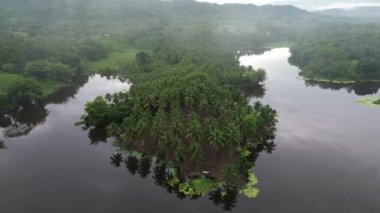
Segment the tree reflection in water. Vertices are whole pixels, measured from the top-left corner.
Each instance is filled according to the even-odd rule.
[[[7,148],[4,141],[0,140],[0,149],[7,149]]]
[[[180,186],[181,184],[189,181],[189,177],[184,177],[178,176],[178,181],[172,182],[175,178],[173,175],[173,170],[177,171],[180,175],[179,167],[175,167],[170,163],[161,161],[160,159],[134,153],[127,153],[125,159],[121,153],[115,153],[110,157],[112,166],[117,168],[121,167],[122,163],[124,163],[126,168],[131,175],[138,175],[142,178],[146,178],[151,174],[155,184],[165,189],[168,193],[175,194],[178,199],[182,200],[187,198],[193,200],[201,198],[205,194],[187,194],[180,190]],[[240,194],[241,189],[224,184],[220,184],[217,189],[215,189],[207,193],[208,199],[221,208],[228,211],[236,207],[238,198]],[[255,162],[259,156],[261,152],[265,151],[270,154],[275,150],[276,144],[271,140],[260,145],[251,150],[250,156],[248,157],[250,161]]]
[[[9,114],[6,115],[7,118],[9,118],[9,125],[5,127],[4,132],[3,130],[4,137],[9,138],[13,138],[23,136],[29,134],[35,127],[44,123],[48,115],[48,111],[46,110],[44,106],[28,106],[30,107],[22,108],[16,112]]]
[[[107,132],[105,128],[91,128],[88,133],[88,136],[91,142],[91,145],[98,145],[100,143],[106,143],[107,141],[108,135],[107,137]]]
[[[264,86],[262,85],[255,85],[253,86],[247,87],[241,88],[241,89],[245,95],[247,95],[249,97],[253,97],[260,98],[264,97],[266,90]]]
[[[336,90],[340,90],[344,89],[349,93],[354,92],[356,95],[361,96],[377,94],[380,88],[380,82],[363,82],[351,83],[343,84],[326,82],[322,82],[310,80],[306,80],[308,81],[305,81],[305,85],[309,87],[313,87],[317,86],[321,88],[321,89]]]
[[[125,159],[125,163],[126,167],[128,170],[132,175],[135,175],[139,166],[139,159],[137,157],[133,156],[129,155],[131,156],[129,156]]]
[[[0,128],[3,128],[3,134],[5,138],[13,138],[22,136],[27,135],[36,127],[45,123],[47,117],[49,113],[45,106],[48,104],[61,104],[66,103],[69,99],[75,95],[82,86],[88,82],[88,76],[78,76],[73,80],[73,84],[67,87],[63,88],[55,93],[49,96],[44,104],[33,106],[21,107],[17,110],[10,112],[0,113]]]

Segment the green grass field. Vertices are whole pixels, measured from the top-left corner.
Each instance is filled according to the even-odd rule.
[[[129,47],[124,47],[116,49],[110,52],[107,58],[101,59],[103,60],[93,62],[89,61],[85,61],[84,64],[87,69],[88,73],[97,73],[107,69],[112,70],[116,70],[120,69],[122,65],[128,62],[135,60],[135,56],[138,52],[146,50],[142,50]]]

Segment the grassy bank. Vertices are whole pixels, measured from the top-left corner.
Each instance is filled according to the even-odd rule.
[[[8,88],[15,84],[15,83],[23,81],[25,77],[21,75],[8,73],[0,71],[0,95],[5,96],[7,93]],[[43,88],[43,92],[45,96],[51,95],[52,94],[66,85],[66,84],[59,81],[51,80],[38,80],[38,81],[41,85]]]
[[[370,107],[379,107],[380,109],[380,97],[365,97],[367,98],[362,98],[356,101],[355,102],[362,105]]]

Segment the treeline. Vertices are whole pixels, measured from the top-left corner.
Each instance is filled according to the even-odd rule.
[[[52,39],[46,40],[43,38],[25,37],[9,33],[1,34],[0,47],[0,69],[6,72],[18,74],[25,74],[31,77],[50,79],[64,81],[70,81],[75,74],[81,72],[81,59],[90,61],[99,60],[106,57],[108,53],[105,47],[98,42],[89,39],[81,41],[66,42],[66,41]]]
[[[186,48],[181,46],[180,44],[176,45],[173,40],[173,44],[168,47],[163,46],[156,48],[150,53],[144,52],[144,51],[137,53],[134,60],[125,62],[120,70],[102,70],[106,72],[122,74],[133,82],[147,80],[141,78],[153,79],[168,70],[187,70],[188,72],[195,71],[204,72],[220,81],[222,84],[231,85],[241,88],[256,86],[264,81],[266,77],[265,71],[261,69],[255,70],[251,67],[242,67],[236,59],[236,56],[228,51],[226,51],[222,48],[214,47],[203,48],[191,47]]]
[[[359,25],[351,24],[336,24],[338,25],[314,29],[313,33],[309,33],[298,43],[291,48],[292,56],[289,61],[302,69],[301,75],[307,78],[327,80],[351,80],[355,81],[368,80],[380,80],[380,48],[380,30],[378,25],[363,24]]]

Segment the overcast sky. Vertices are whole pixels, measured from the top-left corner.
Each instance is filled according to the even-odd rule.
[[[297,6],[305,9],[314,10],[318,10],[338,8],[343,9],[350,9],[358,7],[369,6],[380,6],[380,0],[197,0],[201,1],[221,4],[226,3],[242,3],[247,4],[252,3],[257,5],[274,4],[289,4]]]

